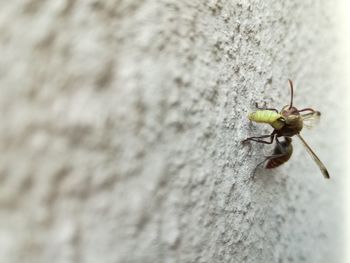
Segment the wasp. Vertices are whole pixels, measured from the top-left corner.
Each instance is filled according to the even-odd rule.
[[[306,122],[313,119],[318,119],[322,113],[311,108],[304,108],[300,110],[293,106],[294,89],[292,81],[288,79],[291,92],[291,96],[289,105],[284,106],[280,112],[276,108],[259,107],[257,103],[256,104],[257,111],[250,113],[248,117],[249,120],[260,123],[270,124],[273,128],[272,133],[267,135],[250,137],[242,141],[244,143],[251,141],[267,144],[272,144],[275,139],[277,143],[274,152],[279,152],[264,159],[264,162],[268,160],[267,166],[273,166],[273,163],[278,164],[270,168],[276,167],[289,160],[292,154],[293,149],[291,143],[291,137],[295,135],[299,138],[320,169],[324,177],[328,179],[330,178],[329,174],[325,166],[306,142],[300,134],[300,132]],[[279,137],[284,137],[285,139],[283,143],[278,140]],[[263,140],[270,137],[270,141]]]

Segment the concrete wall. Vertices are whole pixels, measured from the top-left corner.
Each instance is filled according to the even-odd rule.
[[[66,1],[16,0],[0,2],[0,108],[1,118],[0,141],[0,262],[76,262],[103,263],[141,262],[341,262],[343,240],[342,183],[343,115],[342,107],[343,87],[338,63],[343,55],[339,48],[337,1],[300,0],[296,1],[246,1],[106,0]],[[332,180],[325,180],[298,141],[294,139],[294,154],[289,163],[273,171],[259,171],[253,180],[250,173],[271,147],[254,144],[244,147],[239,142],[247,136],[270,132],[270,127],[250,124],[246,117],[256,101],[280,108],[289,102],[288,77],[295,81],[295,105],[299,107],[315,107],[323,113],[320,125],[311,131],[303,131],[304,136],[330,170]]]

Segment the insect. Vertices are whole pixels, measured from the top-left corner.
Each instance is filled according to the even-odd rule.
[[[283,155],[283,159],[287,159],[284,162],[288,161],[292,153],[292,148],[291,141],[289,142],[285,140],[285,146],[277,140],[278,138],[283,136],[287,138],[297,135],[311,156],[319,167],[324,177],[328,179],[329,178],[329,174],[325,166],[302,137],[300,133],[304,125],[308,127],[307,122],[320,117],[321,113],[311,108],[304,108],[300,110],[293,106],[293,100],[294,92],[292,80],[288,80],[289,82],[291,92],[291,96],[289,105],[284,106],[280,112],[275,108],[259,107],[257,103],[256,104],[257,111],[250,113],[248,117],[250,120],[259,123],[270,124],[274,129],[271,134],[260,136],[256,136],[250,137],[242,141],[244,143],[251,141],[267,144],[272,144],[274,140],[276,140],[278,149],[288,153]],[[282,160],[281,156],[277,157],[272,155],[269,160],[274,162]],[[262,140],[266,138],[270,138],[270,141]],[[308,112],[306,113],[300,114],[303,112]],[[288,158],[286,157],[290,154]]]

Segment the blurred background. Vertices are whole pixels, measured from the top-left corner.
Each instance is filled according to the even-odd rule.
[[[340,11],[340,16],[342,19],[340,29],[343,33],[343,37],[342,40],[344,53],[343,64],[341,68],[343,69],[342,73],[345,77],[344,82],[347,83],[347,87],[345,93],[347,109],[348,113],[350,109],[350,1],[343,1],[343,5]],[[346,204],[350,203],[350,179],[349,175],[350,173],[350,169],[347,167],[346,179],[347,177],[346,190],[346,203],[343,207],[347,211],[346,218],[346,224],[345,228],[347,233],[345,244],[345,258],[343,262],[350,262],[350,207]],[[348,163],[350,154],[350,140],[347,140],[346,154],[346,158],[345,163]],[[350,131],[350,120],[348,117],[345,122],[347,123],[346,128],[347,132]]]
[[[350,62],[350,4],[348,0],[229,1],[221,0],[200,1],[156,0],[64,0],[58,1],[15,0],[0,2],[0,183],[0,262],[78,262],[124,262],[350,262],[350,195],[349,162]],[[288,78],[293,79],[295,86],[294,104],[299,108],[312,107],[322,112],[320,124],[311,130],[303,129],[302,134],[330,171],[331,179],[325,180],[298,140],[293,138],[293,156],[286,164],[271,171],[260,170],[252,177],[253,168],[274,148],[254,143],[244,147],[241,142],[245,137],[270,133],[271,127],[249,123],[247,116],[256,102],[280,109],[289,102]]]

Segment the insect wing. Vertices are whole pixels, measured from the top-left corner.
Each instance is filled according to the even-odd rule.
[[[330,177],[326,167],[325,166],[322,162],[317,156],[306,142],[299,133],[297,136],[299,137],[303,144],[306,148],[309,153],[319,167],[323,175],[326,179],[329,179]]]
[[[321,114],[319,111],[315,111],[310,113],[304,114],[302,115],[303,123],[303,125],[307,128],[311,129],[312,128],[319,123],[320,118]]]

